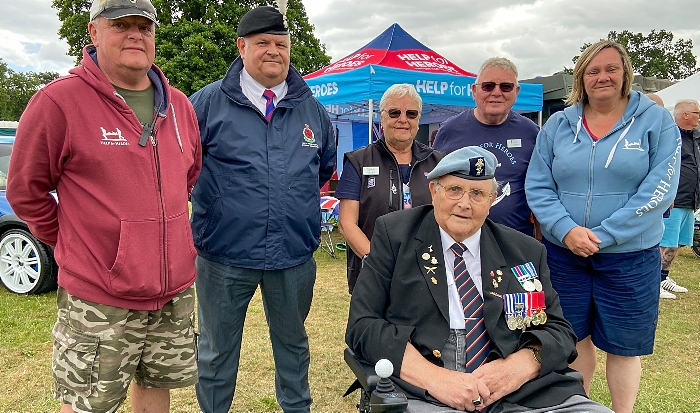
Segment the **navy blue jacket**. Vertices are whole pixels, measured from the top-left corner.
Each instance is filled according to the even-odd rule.
[[[203,161],[202,171],[192,194],[192,226],[195,246],[203,258],[226,265],[245,268],[271,270],[288,268],[306,262],[318,246],[320,233],[320,188],[332,175],[336,161],[336,148],[329,117],[298,72],[291,66],[286,80],[289,92],[278,103],[269,124],[261,112],[242,93],[239,77],[244,63],[237,57],[223,79],[206,86],[190,97],[196,112],[201,133]]]

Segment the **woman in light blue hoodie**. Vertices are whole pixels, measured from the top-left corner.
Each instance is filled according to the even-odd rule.
[[[572,366],[583,374],[587,393],[596,367],[596,347],[606,352],[606,375],[614,412],[631,413],[635,402],[641,376],[641,355],[652,354],[658,309],[660,273],[659,243],[663,233],[662,215],[674,199],[679,177],[680,145],[679,131],[669,113],[639,92],[632,91],[633,73],[630,60],[622,45],[609,41],[600,41],[583,52],[574,69],[574,84],[567,101],[571,106],[553,115],[540,131],[526,177],[525,188],[529,206],[540,223],[547,251],[552,283],[559,294],[565,317],[571,322],[579,339],[577,346],[579,356]]]

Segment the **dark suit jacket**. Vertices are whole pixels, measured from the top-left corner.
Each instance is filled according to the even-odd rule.
[[[394,365],[394,381],[408,396],[439,403],[424,390],[398,379],[406,344],[410,341],[428,361],[443,367],[439,354],[450,335],[448,294],[444,259],[439,229],[431,205],[386,214],[377,220],[371,243],[371,252],[361,272],[351,300],[346,342],[355,353],[372,365],[382,358],[388,358]],[[558,297],[551,285],[544,246],[532,238],[486,219],[480,240],[485,323],[493,346],[488,360],[504,358],[532,341],[539,341],[542,345],[542,367],[540,376],[504,398],[510,402],[533,408],[549,407],[560,403],[574,394],[586,395],[579,380],[560,374],[576,357],[576,337],[569,323],[564,319]],[[507,328],[502,294],[525,291],[512,273],[511,268],[531,261],[536,269],[545,292],[547,320],[546,324],[513,331]],[[490,272],[497,274],[500,269],[502,280],[496,289],[493,284]],[[423,258],[425,252],[439,261],[435,266]]]

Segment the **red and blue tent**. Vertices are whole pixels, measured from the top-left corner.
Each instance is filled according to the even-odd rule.
[[[476,80],[475,74],[464,70],[418,41],[395,23],[373,40],[355,52],[344,58],[304,77],[316,97],[333,115],[342,116],[344,111],[350,115],[358,113],[357,107],[365,107],[364,119],[367,120],[367,104],[372,100],[377,103],[386,89],[396,83],[409,83],[415,86],[428,110],[432,110],[431,105],[445,107],[450,115],[456,113],[467,107],[474,107],[475,103],[471,95],[471,86]],[[525,112],[536,112],[542,109],[542,84],[521,84],[521,91],[512,109]]]

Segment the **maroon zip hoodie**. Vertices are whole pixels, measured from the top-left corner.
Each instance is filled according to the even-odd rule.
[[[14,145],[7,187],[7,198],[17,216],[26,221],[32,233],[43,242],[55,246],[55,258],[59,267],[58,282],[69,294],[97,303],[136,310],[157,310],[194,282],[196,257],[188,215],[188,196],[201,170],[201,144],[196,115],[185,95],[169,85],[161,71],[154,65],[148,74],[156,89],[156,108],[160,108],[152,136],[143,147],[138,143],[144,127],[96,64],[95,46],[84,47],[82,65],[72,69],[69,75],[53,81],[34,95],[20,120]],[[54,189],[58,195],[58,204],[51,193]]]

